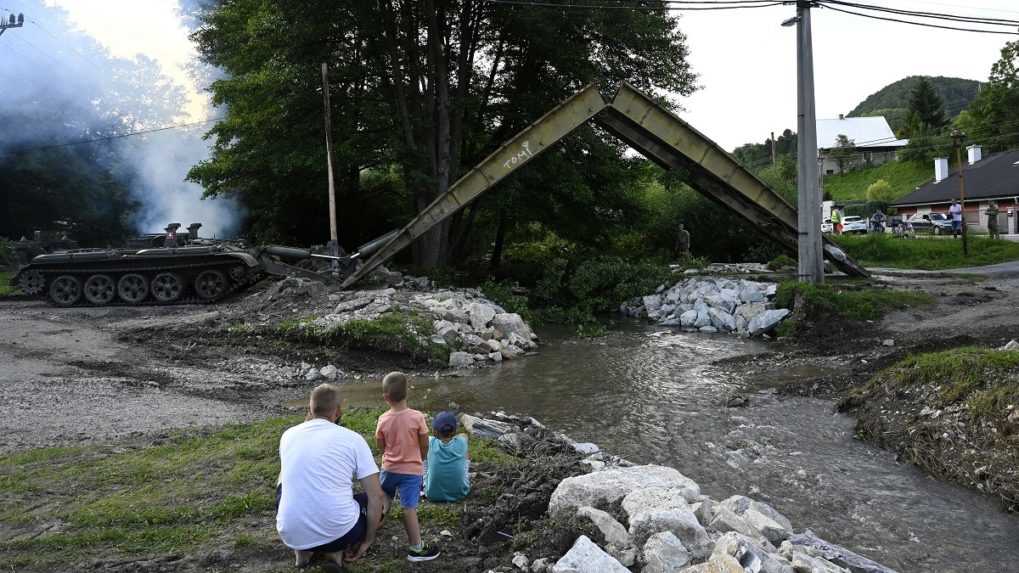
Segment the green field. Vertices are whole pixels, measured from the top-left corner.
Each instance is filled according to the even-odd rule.
[[[961,240],[949,239],[921,238],[910,239],[896,238],[889,235],[867,235],[865,236],[840,236],[836,240],[852,257],[865,266],[870,266],[928,270],[940,270],[987,265],[1019,260],[1019,243],[1001,240],[992,240],[983,236],[969,236],[969,256],[963,257]]]
[[[850,172],[842,175],[835,175],[825,176],[823,181],[824,191],[830,194],[835,201],[867,200],[866,193],[867,188],[875,182],[882,179],[888,182],[895,192],[897,198],[902,197],[915,190],[915,188],[925,183],[933,177],[933,167],[922,163],[898,162],[892,162],[873,168]]]

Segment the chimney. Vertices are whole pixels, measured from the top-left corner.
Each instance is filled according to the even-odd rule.
[[[968,155],[968,161],[969,165],[973,165],[978,162],[982,160],[982,147],[976,144],[967,147]]]
[[[949,175],[949,164],[947,158],[937,158],[934,160],[935,166],[935,182],[938,183],[946,179]]]
[[[190,243],[198,239],[198,231],[202,226],[202,224],[196,222],[188,225],[188,239]]]
[[[844,114],[839,114],[839,120],[843,120],[845,119]]]

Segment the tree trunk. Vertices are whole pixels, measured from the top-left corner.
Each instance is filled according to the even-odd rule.
[[[498,218],[496,236],[491,257],[490,268],[491,273],[496,273],[501,265],[501,261],[505,239],[507,221],[506,208],[500,208]]]
[[[419,197],[419,211],[429,204],[433,199],[445,193],[449,187],[451,155],[450,144],[451,140],[450,133],[448,54],[445,49],[447,42],[445,1],[427,0],[425,4],[428,20],[428,33],[427,38],[432,77],[430,93],[433,99],[434,122],[433,150],[431,154],[433,165],[434,186],[428,198],[422,193]],[[421,237],[422,246],[418,265],[424,268],[433,268],[443,262],[448,240],[448,223],[444,221],[436,225]]]

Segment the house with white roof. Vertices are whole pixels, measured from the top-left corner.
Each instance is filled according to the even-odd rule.
[[[821,171],[824,175],[834,175],[860,168],[880,165],[897,159],[897,152],[908,144],[909,140],[897,138],[885,118],[881,116],[848,118],[840,115],[838,119],[817,119],[817,143],[819,156],[822,162]],[[837,158],[833,157],[832,150],[837,148],[840,134],[846,136],[853,148],[852,152],[840,162]]]

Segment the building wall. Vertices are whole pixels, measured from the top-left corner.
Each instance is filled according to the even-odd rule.
[[[897,156],[896,151],[866,151],[856,150],[857,154],[851,159],[843,161],[843,168],[840,172],[837,160],[829,157],[829,150],[824,150],[822,157],[821,172],[825,175],[835,175],[864,168],[878,166],[896,160]]]
[[[998,221],[998,229],[1000,233],[1019,233],[1019,205],[1011,198],[996,201],[999,210]],[[964,216],[969,231],[980,233],[986,233],[988,229],[987,223],[989,217],[986,212],[990,205],[990,201],[983,201],[973,202],[967,201]],[[899,215],[905,217],[920,216],[932,213],[943,213],[948,214],[950,203],[939,203],[941,204],[924,205],[909,207],[901,207],[897,209]]]

